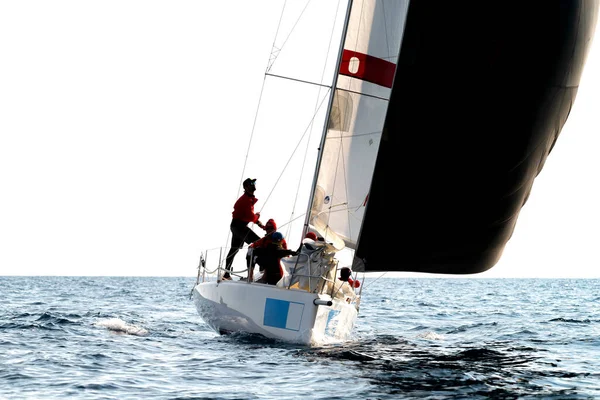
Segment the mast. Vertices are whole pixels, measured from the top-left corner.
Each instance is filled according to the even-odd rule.
[[[335,71],[331,87],[331,93],[326,112],[326,117],[319,146],[319,151],[315,168],[307,210],[302,232],[301,240],[304,238],[308,230],[314,198],[321,162],[323,155],[323,151],[327,134],[333,103],[335,95],[342,57],[349,23],[353,0],[348,0],[344,24],[337,59]]]

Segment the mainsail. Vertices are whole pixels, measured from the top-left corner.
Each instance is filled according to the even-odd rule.
[[[408,7],[408,1],[390,0],[370,0],[366,1],[354,1],[351,6],[338,72],[335,82],[335,90],[322,147],[322,154],[308,223],[329,242],[339,249],[345,247],[354,248],[358,241],[376,160],[380,145]]]

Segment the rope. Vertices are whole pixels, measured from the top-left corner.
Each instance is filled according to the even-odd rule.
[[[359,292],[363,293],[362,292],[363,287],[371,286],[373,284],[388,273],[388,271],[387,271],[385,272],[384,272],[378,277],[371,281],[370,281],[368,285],[366,283],[366,276],[364,272],[363,273],[363,281],[361,285],[361,291]]]

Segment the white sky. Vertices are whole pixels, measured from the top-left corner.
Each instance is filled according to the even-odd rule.
[[[115,1],[91,2],[77,1],[0,2],[0,261],[0,275],[66,275],[195,276],[200,250],[225,244],[232,207],[238,193],[244,158],[281,6],[278,0],[217,2],[177,1]],[[600,277],[600,191],[598,182],[600,141],[600,39],[591,48],[575,105],[556,145],[535,185],[499,264],[477,277]],[[279,168],[268,163],[270,149],[263,149],[266,169],[246,174],[258,179],[258,208],[270,189],[260,185]]]

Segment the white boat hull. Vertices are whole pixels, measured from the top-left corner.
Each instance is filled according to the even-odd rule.
[[[204,282],[195,286],[193,292],[194,303],[199,314],[210,327],[220,334],[243,332],[262,335],[266,337],[287,342],[311,345],[349,340],[357,315],[356,307],[339,299],[332,299],[327,295],[311,293],[304,290],[281,288],[276,286],[242,281],[222,281],[220,282]],[[316,305],[328,303],[332,305]]]

